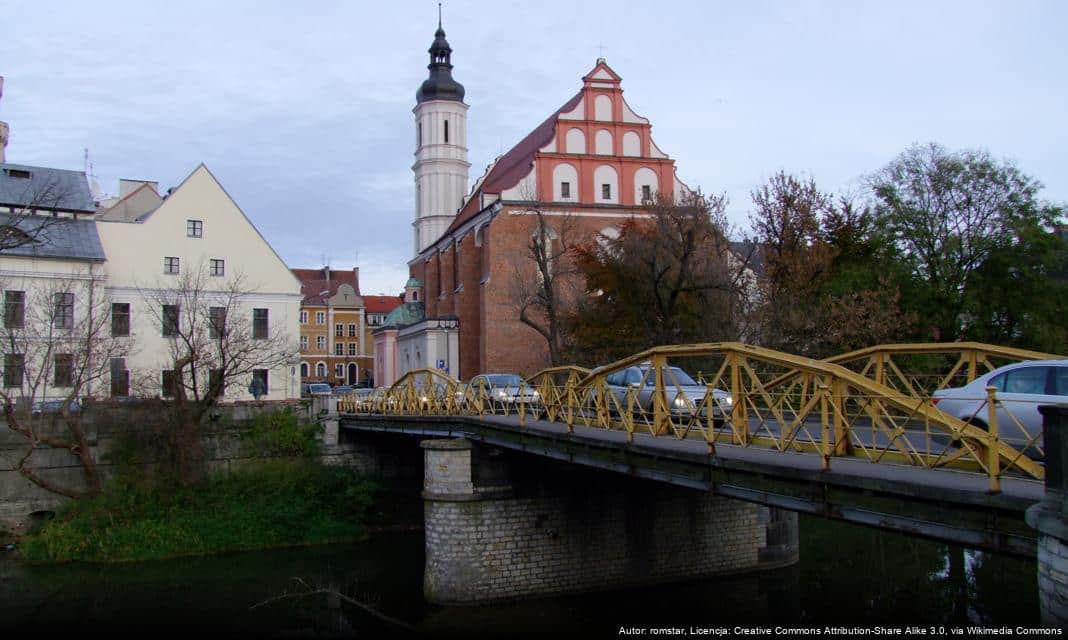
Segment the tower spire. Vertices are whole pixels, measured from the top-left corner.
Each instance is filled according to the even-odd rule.
[[[438,29],[442,29],[442,3],[440,2],[438,3],[439,15],[439,20]]]

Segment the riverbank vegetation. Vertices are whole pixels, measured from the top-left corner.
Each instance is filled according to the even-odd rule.
[[[258,462],[228,474],[216,474],[190,486],[159,480],[150,484],[119,480],[107,485],[98,496],[76,501],[23,540],[19,550],[26,561],[37,563],[77,561],[122,562],[359,539],[366,536],[366,522],[378,486],[347,468],[325,466],[309,460]]]

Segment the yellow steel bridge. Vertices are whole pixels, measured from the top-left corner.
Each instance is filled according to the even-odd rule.
[[[974,418],[989,426],[983,429],[940,411],[931,401],[932,391],[968,383],[986,372],[1009,362],[1063,357],[979,343],[882,345],[819,360],[735,342],[655,347],[590,371],[576,366],[551,367],[530,377],[521,388],[466,385],[439,370],[413,370],[387,389],[340,398],[339,413],[393,416],[481,416],[517,413],[521,430],[531,420],[562,423],[570,433],[576,425],[625,432],[629,443],[640,432],[654,437],[703,440],[712,456],[719,446],[756,448],[785,453],[799,452],[819,456],[821,468],[828,469],[834,458],[847,457],[930,469],[949,468],[985,474],[992,492],[1000,491],[1001,479],[1007,475],[1041,480],[1044,476],[1040,434],[1028,433],[1014,416],[999,421],[997,393],[989,387]],[[640,364],[641,379],[621,386],[612,375]],[[703,392],[695,395],[692,385],[679,382],[684,370],[695,374]]]

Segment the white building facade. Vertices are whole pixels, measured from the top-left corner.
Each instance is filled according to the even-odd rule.
[[[190,321],[185,312],[164,309],[170,295],[195,276],[205,305],[222,304],[231,299],[237,303],[223,315],[228,330],[240,323],[253,323],[251,335],[279,337],[289,341],[293,357],[284,364],[257,370],[245,378],[229,381],[222,395],[223,401],[251,400],[250,386],[255,375],[266,386],[264,400],[277,400],[300,397],[298,345],[301,294],[299,281],[204,165],[200,165],[180,186],[170,192],[159,207],[129,221],[98,219],[97,227],[107,261],[104,267],[107,279],[107,294],[114,314],[125,316],[132,348],[127,362],[112,364],[112,380],[127,376],[131,383],[143,386],[135,392],[166,394],[167,372],[174,370],[173,336],[166,336],[169,314],[176,314],[178,322]],[[239,283],[240,296],[229,293]],[[206,369],[200,373],[206,381],[210,374]]]

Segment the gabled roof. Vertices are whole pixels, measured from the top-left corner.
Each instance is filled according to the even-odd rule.
[[[0,165],[0,205],[82,213],[94,213],[96,207],[84,172],[4,163]]]
[[[366,313],[387,314],[403,303],[403,296],[388,296],[372,295],[370,296],[363,296]]]
[[[480,186],[479,192],[498,194],[505,190],[513,187],[532,170],[536,153],[553,139],[559,114],[573,110],[582,98],[584,92],[580,91],[552,114],[511,149],[497,159]],[[478,214],[481,208],[477,191],[472,196],[444,233],[450,233]]]
[[[329,280],[325,276],[324,269],[299,269],[295,268],[290,270],[301,283],[303,297],[302,305],[326,306],[327,299],[337,295],[338,287],[342,284],[350,284],[358,297],[360,293],[358,279],[355,272],[350,270],[344,271],[329,270]]]
[[[58,218],[32,215],[16,215],[0,213],[0,232],[15,233],[23,233],[30,241],[20,246],[0,251],[0,256],[11,256],[81,260],[93,262],[104,262],[106,257],[93,219]],[[10,228],[18,230],[12,232]]]
[[[163,199],[151,185],[145,183],[116,202],[112,206],[97,213],[97,218],[101,220],[129,222],[137,221],[147,214],[152,212],[162,204]]]

